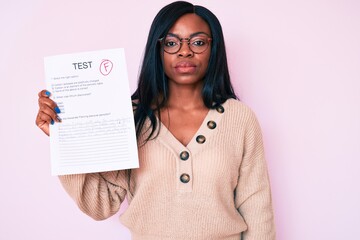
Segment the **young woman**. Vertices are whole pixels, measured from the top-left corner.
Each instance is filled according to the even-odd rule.
[[[259,125],[252,111],[236,99],[230,80],[221,25],[215,15],[205,8],[185,2],[175,2],[162,8],[153,21],[148,38],[137,90],[132,97],[134,104],[134,114],[137,132],[140,169],[85,174],[67,175],[59,177],[65,189],[76,202],[82,211],[97,220],[106,219],[117,212],[126,196],[130,206],[121,217],[121,222],[131,230],[133,239],[150,240],[186,239],[275,240],[275,233],[270,188]],[[49,136],[49,123],[57,122],[56,105],[49,97],[48,91],[44,90],[39,93],[39,110],[36,123]]]

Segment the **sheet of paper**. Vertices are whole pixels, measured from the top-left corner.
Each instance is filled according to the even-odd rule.
[[[51,167],[52,175],[60,175],[108,171],[135,168],[139,166],[135,128],[124,52],[123,48],[97,51],[53,56],[44,58],[47,91],[51,91],[51,97],[58,105],[61,111],[59,116],[63,121],[50,126]]]

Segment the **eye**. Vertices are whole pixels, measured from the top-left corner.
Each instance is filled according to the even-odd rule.
[[[191,44],[195,46],[202,46],[206,44],[206,42],[204,40],[200,39],[196,39],[192,41],[191,40]]]
[[[177,47],[175,46],[179,45],[179,41],[177,39],[167,38],[166,40],[165,38],[164,45],[164,46],[169,48],[173,47]]]

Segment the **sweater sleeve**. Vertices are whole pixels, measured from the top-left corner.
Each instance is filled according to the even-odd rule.
[[[243,156],[239,174],[238,184],[235,191],[235,201],[236,207],[241,215],[242,215],[247,225],[247,229],[242,236],[242,240],[275,240],[275,229],[269,180],[264,153],[261,131],[260,127],[254,114],[252,114],[248,120],[245,134]]]
[[[108,172],[66,175],[58,176],[61,182],[66,191],[73,199],[81,210],[95,220],[103,220],[115,214],[119,210],[120,206],[126,195],[126,171],[111,171]]]

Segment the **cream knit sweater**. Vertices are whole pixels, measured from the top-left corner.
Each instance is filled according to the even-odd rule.
[[[87,174],[67,175],[59,177],[64,187],[71,197],[75,200],[82,211],[97,220],[105,219],[116,213],[126,196],[130,206],[120,218],[122,223],[130,229],[134,240],[241,240],[275,240],[275,230],[269,182],[262,142],[261,131],[255,116],[249,108],[237,100],[229,99],[220,107],[209,112],[195,135],[188,145],[184,147],[162,124],[159,135],[156,139],[148,142],[144,145],[140,144],[144,139],[145,135],[139,139],[139,152],[140,168],[129,171],[117,171]]]

